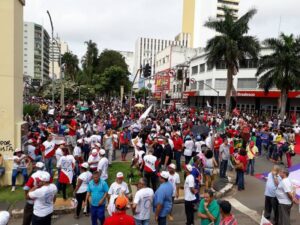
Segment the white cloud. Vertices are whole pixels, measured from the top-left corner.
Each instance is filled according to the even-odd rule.
[[[141,36],[158,38],[173,39],[175,35],[181,31],[182,5],[182,0],[27,0],[24,12],[24,20],[43,24],[50,34],[50,26],[46,11],[49,10],[52,16],[55,32],[67,42],[72,50],[81,57],[85,51],[84,41],[91,39],[97,43],[100,49],[108,48],[119,50],[134,50],[134,44],[136,39]],[[300,5],[299,0],[241,0],[240,11],[243,14],[248,8],[255,7],[259,10],[251,23],[251,28],[250,33],[262,39],[269,37],[273,37],[278,35],[280,16],[281,20],[280,31],[291,33],[299,34],[300,22],[298,12]]]

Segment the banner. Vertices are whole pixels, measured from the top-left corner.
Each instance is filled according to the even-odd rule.
[[[170,89],[170,76],[168,75],[156,75],[155,78],[155,89],[156,93],[158,91],[169,91]]]
[[[153,106],[152,104],[150,107],[148,107],[146,111],[140,116],[139,121],[140,122],[141,122],[146,119],[151,110]]]
[[[271,222],[264,217],[264,212],[263,212],[261,220],[260,225],[273,225]]]

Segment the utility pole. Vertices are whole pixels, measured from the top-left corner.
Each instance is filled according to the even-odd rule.
[[[54,109],[54,46],[52,42],[52,105]],[[47,9],[47,13],[49,17],[51,26],[51,38],[53,42],[54,36],[54,29],[51,16],[48,10]]]
[[[138,69],[136,73],[133,81],[131,87],[130,98],[130,102],[129,100],[130,106],[129,104],[130,110],[129,108],[130,112],[131,115],[132,110],[132,100],[133,90],[133,86],[138,74],[140,73],[142,69],[140,69],[142,68]]]

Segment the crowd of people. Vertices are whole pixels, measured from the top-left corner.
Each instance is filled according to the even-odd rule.
[[[259,117],[249,114],[237,113],[226,119],[221,115],[205,110],[197,110],[193,108],[185,108],[151,109],[150,113],[144,114],[144,109],[134,108],[130,110],[122,108],[120,102],[114,100],[110,102],[77,102],[67,105],[64,111],[57,106],[54,110],[49,109],[49,105],[42,101],[39,115],[32,116],[26,115],[25,119],[29,126],[29,133],[23,138],[24,145],[14,151],[12,178],[12,191],[16,191],[16,179],[19,174],[23,176],[27,203],[24,209],[23,225],[51,224],[51,217],[56,196],[59,191],[65,201],[69,197],[75,197],[77,204],[74,217],[79,219],[82,213],[91,217],[92,224],[127,224],[148,225],[153,211],[156,223],[162,225],[174,220],[172,210],[175,199],[179,197],[182,185],[186,220],[186,225],[195,224],[194,214],[200,219],[201,225],[209,224],[234,225],[239,223],[231,213],[231,204],[227,201],[217,201],[214,197],[214,183],[218,176],[222,179],[228,179],[228,170],[235,171],[236,175],[235,183],[239,191],[245,190],[245,175],[255,175],[255,161],[257,157],[265,157],[277,165],[267,178],[265,218],[270,219],[271,211],[275,212],[274,224],[289,225],[289,214],[292,203],[298,203],[288,177],[288,168],[292,166],[292,158],[295,154],[295,137],[300,131],[298,126],[286,126],[280,119]],[[120,156],[121,162],[130,161],[130,168],[136,168],[141,176],[137,185],[137,191],[133,197],[123,171],[119,171],[115,176],[115,182],[108,184],[110,165]],[[126,210],[131,209],[133,217],[126,214]],[[68,196],[70,188],[73,192],[73,196]],[[29,177],[29,167],[34,169]],[[109,217],[105,219],[106,211]]]

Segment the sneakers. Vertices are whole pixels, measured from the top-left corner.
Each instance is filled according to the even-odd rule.
[[[170,221],[174,221],[174,219],[172,215],[168,215],[168,220]]]
[[[11,191],[14,192],[15,192],[15,186],[12,186],[12,187]]]

